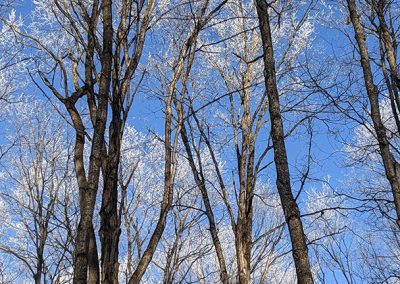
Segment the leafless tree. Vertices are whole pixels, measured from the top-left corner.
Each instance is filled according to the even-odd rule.
[[[30,273],[35,283],[45,283],[49,281],[53,283],[59,283],[68,278],[69,270],[72,266],[71,259],[73,248],[73,232],[76,228],[74,214],[73,173],[70,168],[72,159],[69,145],[65,135],[62,131],[65,125],[54,120],[54,115],[46,111],[43,103],[19,103],[14,106],[20,119],[14,123],[17,139],[17,143],[13,150],[13,155],[8,156],[5,162],[7,163],[5,181],[9,186],[9,190],[2,190],[1,201],[8,209],[7,214],[2,221],[4,228],[9,233],[2,236],[1,252],[13,258]],[[48,114],[45,119],[41,119],[44,113]],[[36,114],[30,110],[34,105]]]

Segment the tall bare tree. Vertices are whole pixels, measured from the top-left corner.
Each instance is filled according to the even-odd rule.
[[[296,268],[298,283],[307,284],[313,283],[313,277],[309,260],[307,244],[299,209],[291,188],[291,182],[284,134],[279,96],[276,80],[275,62],[273,44],[269,15],[269,4],[263,0],[257,0],[257,11],[260,25],[260,29],[263,46],[263,51],[265,86],[265,91],[268,95],[268,102],[271,121],[271,136],[273,143],[275,164],[277,177],[276,182],[287,224],[289,229],[293,250],[292,252]]]
[[[142,53],[146,33],[148,31],[155,2],[151,1],[138,3],[129,0],[116,3],[107,0],[87,2],[83,1],[71,2],[63,2],[55,0],[50,2],[36,2],[38,17],[47,17],[51,23],[45,21],[41,30],[30,33],[24,32],[11,23],[9,24],[16,34],[29,41],[39,52],[38,57],[45,56],[53,67],[47,69],[39,59],[37,69],[42,82],[65,107],[69,115],[70,122],[76,133],[74,161],[80,195],[80,220],[77,232],[74,266],[74,282],[79,283],[116,283],[118,279],[118,245],[120,224],[117,207],[118,197],[118,175],[120,147],[124,127],[137,87],[132,88],[132,80],[135,76]],[[101,175],[103,180],[102,205],[100,211],[101,223],[99,235],[101,246],[101,271],[99,264],[93,219]],[[46,37],[47,25],[59,25],[63,32],[64,38],[58,36],[53,40],[66,41],[63,47],[55,45],[50,38]],[[90,148],[90,158],[86,165],[84,151],[88,144]],[[32,78],[46,96],[47,93],[36,80],[32,72]],[[85,109],[89,112],[89,119],[86,118]],[[118,25],[115,30],[113,25],[115,20]],[[109,140],[106,144],[106,135]],[[108,128],[109,134],[105,135]]]
[[[355,38],[359,49],[360,61],[363,72],[365,87],[370,105],[370,116],[372,120],[374,129],[378,143],[381,157],[382,159],[386,176],[390,184],[394,202],[397,219],[397,224],[400,228],[400,166],[392,152],[390,143],[387,136],[386,129],[382,120],[382,116],[379,101],[379,91],[377,85],[375,84],[370,62],[371,60],[368,50],[365,37],[365,31],[360,19],[355,0],[348,0],[347,5],[350,15],[350,19],[353,26]],[[393,63],[393,52],[391,46],[384,41],[390,40],[387,37],[387,27],[385,30],[385,24],[381,12],[382,6],[381,8],[377,7],[380,23],[380,28],[383,36],[383,40],[389,61]],[[391,66],[392,79],[397,80],[397,67]]]

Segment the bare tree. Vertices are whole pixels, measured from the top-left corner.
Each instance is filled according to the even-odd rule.
[[[100,279],[106,283],[116,283],[118,278],[118,244],[120,232],[120,225],[117,206],[118,198],[118,173],[121,141],[125,124],[137,87],[131,88],[131,81],[136,73],[155,2],[151,1],[137,5],[132,1],[122,1],[116,5],[109,1],[95,1],[88,3],[81,1],[70,3],[53,1],[50,3],[38,2],[36,10],[51,19],[51,23],[61,27],[67,42],[66,47],[53,46],[50,40],[41,34],[25,32],[10,24],[14,32],[39,50],[39,56],[45,56],[53,67],[48,69],[38,62],[37,71],[43,83],[65,107],[76,133],[74,161],[79,189],[81,218],[77,232],[75,259],[75,283],[97,283]],[[100,172],[104,183],[102,195],[100,238],[101,246],[101,277],[100,273],[95,233],[93,226],[93,218],[100,179]],[[84,159],[84,149],[90,140],[90,158],[87,166]],[[89,111],[89,121],[85,118],[84,109]],[[114,32],[113,22],[116,18],[118,25]],[[86,106],[81,110],[81,103],[86,99]],[[108,126],[108,116],[110,108],[111,121]],[[108,129],[108,143],[104,140]],[[36,85],[47,95],[36,80]],[[44,23],[43,32],[48,28]],[[58,80],[51,79],[54,75]],[[92,127],[93,131],[87,131]]]
[[[370,115],[376,135],[377,140],[379,145],[380,153],[383,163],[386,175],[391,187],[397,219],[398,226],[400,226],[399,222],[400,218],[400,171],[398,163],[393,155],[391,148],[382,119],[378,96],[379,92],[374,80],[370,63],[370,58],[365,39],[365,33],[364,28],[361,24],[355,0],[348,0],[347,4],[349,12],[360,54],[360,60],[363,71],[365,85],[370,105]],[[392,49],[385,45],[386,51],[392,54]],[[385,30],[381,25],[382,32],[385,34]],[[384,24],[381,20],[380,25]],[[392,59],[392,55],[388,56]],[[382,15],[379,19],[382,20]],[[397,75],[392,73],[393,76]]]
[[[332,3],[323,1],[163,0],[95,0],[53,1],[35,0],[28,17],[9,1],[0,4],[0,123],[5,134],[0,141],[6,148],[0,149],[1,166],[0,177],[0,282],[72,283],[260,283],[367,282],[395,282],[399,279],[398,262],[400,206],[399,158],[400,154],[400,83],[398,67],[399,3],[385,0],[349,0]],[[35,96],[25,96],[32,90],[40,91],[50,104],[39,102]],[[151,126],[146,133],[144,124],[135,124],[147,120]],[[332,170],[335,181],[331,183],[326,171]],[[346,165],[341,176],[335,164]],[[137,94],[141,96],[135,110]],[[333,136],[335,146],[328,145]],[[138,115],[130,115],[132,107]]]
[[[290,178],[286,147],[285,146],[285,139],[281,114],[281,108],[279,100],[279,95],[276,80],[275,62],[269,17],[269,5],[263,0],[257,1],[257,9],[260,25],[261,36],[263,43],[264,72],[266,92],[268,95],[269,104],[269,109],[271,120],[271,134],[274,150],[274,158],[277,174],[277,178],[276,182],[286,220],[289,230],[293,248],[292,252],[296,267],[298,283],[313,283],[313,278],[308,255],[308,249],[300,214],[298,206],[292,192]]]
[[[8,208],[8,213],[10,217],[3,219],[5,229],[10,233],[2,236],[2,244],[0,250],[14,258],[31,273],[31,278],[36,283],[45,283],[49,281],[58,283],[69,276],[67,271],[73,266],[70,262],[73,248],[73,234],[70,230],[75,230],[73,196],[72,189],[74,185],[71,178],[73,176],[70,149],[66,136],[62,131],[65,124],[54,121],[54,115],[46,111],[42,102],[30,102],[29,107],[27,103],[14,104],[19,120],[13,124],[17,137],[17,144],[12,154],[7,159],[5,182],[9,183],[11,189],[2,191],[1,199]],[[36,113],[32,113],[30,106],[35,106]],[[71,228],[66,227],[66,223],[71,223]],[[15,234],[19,240],[9,234]],[[42,117],[44,113],[49,114]]]

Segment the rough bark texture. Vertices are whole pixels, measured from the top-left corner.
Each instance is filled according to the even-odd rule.
[[[371,117],[378,142],[386,176],[390,184],[394,201],[397,220],[397,224],[400,228],[400,166],[395,159],[391,152],[389,142],[387,136],[385,127],[382,121],[379,105],[378,93],[378,89],[374,82],[370,64],[370,59],[364,36],[365,33],[358,14],[355,0],[347,0],[348,7],[351,21],[353,25],[356,40],[359,48],[360,60],[363,71],[365,85],[370,105]],[[388,60],[390,65],[391,60],[389,56]],[[385,44],[385,45],[387,49],[387,44]]]
[[[102,199],[102,204],[100,212],[101,220],[100,236],[101,244],[101,257],[102,271],[101,275],[102,283],[118,283],[118,273],[119,269],[118,256],[118,248],[120,233],[120,224],[118,216],[118,172],[120,155],[121,139],[122,138],[121,127],[122,122],[119,116],[120,111],[118,105],[112,105],[113,115],[109,131],[110,133],[110,140],[107,158],[107,163],[105,171],[105,175]]]
[[[132,19],[129,17],[131,9],[134,4],[132,0],[123,0],[121,10],[119,24],[118,28],[115,33],[116,39],[114,44],[111,95],[109,104],[111,107],[111,121],[109,127],[109,134],[108,149],[104,156],[103,173],[104,177],[104,181],[101,210],[100,209],[101,225],[99,234],[101,243],[101,265],[102,269],[101,278],[101,283],[118,283],[118,279],[119,265],[118,260],[119,250],[118,250],[121,231],[121,224],[122,216],[120,216],[122,208],[118,211],[118,183],[121,149],[121,143],[123,136],[124,129],[128,114],[133,101],[134,94],[131,89],[131,80],[137,69],[142,53],[144,43],[155,1],[147,1],[147,7],[142,3],[140,7],[141,18],[137,20],[137,24],[135,32],[136,39],[133,43],[128,36],[131,28],[131,23]],[[134,43],[134,49],[132,55],[128,55],[131,48]]]
[[[98,265],[89,270],[89,280],[87,274],[88,264],[98,262],[98,260],[91,258],[98,258],[93,252],[89,254],[89,245],[92,241],[92,249],[96,248],[95,243],[94,234],[90,234],[93,230],[93,218],[95,202],[99,183],[100,170],[102,165],[103,146],[107,117],[108,100],[111,78],[112,56],[113,33],[112,20],[112,0],[104,0],[101,7],[103,16],[103,47],[101,65],[101,70],[98,99],[98,108],[96,114],[89,166],[88,181],[88,188],[84,191],[80,193],[80,219],[77,234],[76,258],[74,270],[74,283],[78,284],[83,283],[99,283]]]
[[[313,279],[308,254],[308,250],[301,220],[298,206],[292,192],[290,178],[286,149],[285,145],[283,125],[281,115],[278,89],[277,88],[275,66],[271,33],[268,10],[268,4],[263,0],[257,0],[257,10],[260,26],[263,47],[264,71],[266,91],[268,95],[269,103],[269,110],[271,122],[271,137],[273,142],[274,152],[274,158],[276,169],[277,179],[276,183],[289,231],[292,244],[292,252],[296,269],[297,279],[299,284],[309,284],[313,283]]]

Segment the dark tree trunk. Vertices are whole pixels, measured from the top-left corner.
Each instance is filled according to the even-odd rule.
[[[34,280],[35,284],[41,284],[41,280],[43,267],[43,251],[40,247],[37,252],[38,260],[37,258],[36,272],[34,276]]]
[[[107,118],[108,99],[111,79],[112,57],[113,34],[112,19],[112,0],[104,0],[102,3],[103,27],[103,49],[102,53],[100,83],[99,81],[98,107],[96,114],[90,159],[89,163],[88,186],[84,191],[80,192],[80,220],[77,233],[77,242],[75,258],[74,277],[74,283],[78,284],[95,283],[99,283],[99,267],[89,269],[89,280],[87,277],[88,264],[98,262],[98,256],[93,253],[89,253],[90,243],[95,244],[94,234],[91,233],[93,229],[93,217],[96,198],[98,189],[100,172],[102,163],[104,136],[106,126]]]
[[[365,85],[370,104],[371,116],[376,134],[376,137],[378,141],[380,152],[384,167],[386,176],[390,184],[394,200],[396,214],[397,220],[397,224],[400,229],[400,167],[391,152],[389,142],[387,136],[385,127],[382,121],[379,105],[378,89],[374,82],[370,64],[370,60],[364,36],[365,32],[359,18],[356,5],[355,0],[347,0],[348,7],[350,14],[350,18],[353,25],[356,40],[359,48],[360,56],[360,60],[363,71]],[[390,57],[388,59],[390,64]]]
[[[263,47],[264,71],[266,91],[269,99],[269,110],[271,122],[271,134],[274,150],[274,159],[276,168],[277,180],[276,182],[282,205],[286,221],[288,225],[292,246],[292,252],[296,269],[297,279],[299,284],[309,284],[313,283],[313,279],[308,254],[308,249],[298,206],[292,192],[286,148],[285,146],[283,125],[281,115],[278,89],[277,88],[275,66],[271,33],[268,10],[268,4],[263,0],[256,1]]]
[[[119,265],[118,260],[118,248],[120,233],[120,223],[118,213],[118,175],[120,152],[122,133],[122,121],[120,117],[119,97],[114,98],[112,107],[113,115],[109,132],[110,132],[109,146],[107,158],[107,163],[105,171],[105,175],[101,211],[100,209],[101,223],[100,233],[101,247],[102,283],[108,283],[118,284],[118,278]]]

